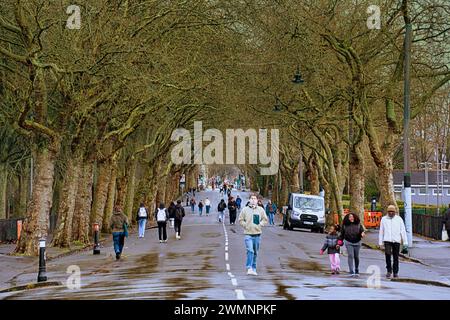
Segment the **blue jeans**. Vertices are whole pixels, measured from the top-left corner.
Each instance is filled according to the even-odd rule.
[[[203,208],[199,208],[199,215],[202,216]]]
[[[194,213],[195,211],[195,205],[191,205],[191,212]]]
[[[206,206],[206,214],[208,215],[210,213],[210,209],[211,207],[210,206]]]
[[[112,234],[113,236],[114,250],[116,254],[118,253],[122,253],[123,248],[124,246],[124,242],[125,236],[124,232],[113,232]]]
[[[247,253],[246,268],[248,269],[252,269],[256,271],[256,269],[257,263],[256,263],[258,251],[259,251],[260,244],[260,240],[261,236],[259,235],[245,235],[245,242]]]
[[[220,222],[224,221],[224,211],[219,211],[219,220]]]
[[[144,237],[145,232],[145,228],[147,219],[140,219],[138,223],[139,223],[139,237]]]
[[[270,225],[274,225],[274,213],[269,213],[268,217],[269,219],[269,223]]]

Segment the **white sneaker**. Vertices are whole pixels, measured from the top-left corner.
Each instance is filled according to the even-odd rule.
[[[253,275],[253,270],[251,269],[247,269],[247,275]]]
[[[251,270],[254,272],[251,274],[257,276],[258,275],[256,271],[257,270]]]
[[[159,239],[159,243],[162,243],[164,241],[160,240]]]
[[[163,241],[165,242],[163,243],[167,243],[167,239]]]

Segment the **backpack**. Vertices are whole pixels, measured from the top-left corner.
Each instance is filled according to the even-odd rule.
[[[139,210],[139,214],[138,212],[139,217],[143,218],[147,217],[147,212],[146,208],[142,207]]]
[[[157,222],[165,222],[166,220],[166,210],[165,208],[163,209],[158,208],[157,218]]]
[[[176,219],[181,220],[182,220],[183,216],[182,209],[180,207],[176,207],[175,211],[175,215]]]

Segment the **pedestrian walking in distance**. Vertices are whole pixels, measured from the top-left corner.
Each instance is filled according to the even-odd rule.
[[[175,209],[176,207],[175,202],[172,201],[168,209],[167,210],[169,215],[170,227],[173,228],[174,228],[175,213]]]
[[[265,210],[257,205],[258,201],[256,196],[252,195],[250,198],[250,202],[249,206],[244,208],[241,212],[239,217],[239,221],[240,225],[244,228],[245,238],[245,243],[247,254],[246,265],[247,271],[247,275],[257,275],[257,258],[260,246],[261,237],[262,231],[262,227],[268,224],[268,219],[266,215]]]
[[[168,210],[166,210],[164,203],[160,203],[159,207],[155,211],[155,218],[157,222],[158,228],[159,241],[160,243],[167,242],[167,231],[166,226],[167,228],[167,222],[169,219],[169,215]]]
[[[237,206],[236,202],[233,197],[230,197],[229,201],[228,202],[229,217],[230,221],[230,225],[234,225],[236,220],[237,214]]]
[[[210,212],[211,206],[210,200],[207,198],[205,199],[205,203],[206,215],[208,216]]]
[[[340,270],[340,248],[342,241],[338,239],[337,226],[332,225],[329,230],[328,235],[327,235],[323,246],[320,251],[320,254],[323,255],[324,251],[327,250],[330,262],[331,268],[331,274],[339,274]]]
[[[191,213],[195,213],[195,209],[196,201],[194,197],[192,197],[190,201],[191,211]]]
[[[444,216],[443,223],[445,224],[445,228],[447,232],[448,236],[448,240],[450,241],[450,205],[449,203],[449,207],[446,212]]]
[[[217,209],[219,214],[218,216],[219,222],[222,222],[224,219],[224,210],[225,210],[227,206],[224,200],[225,199],[221,199],[221,200],[218,205],[218,207]]]
[[[138,237],[140,238],[144,238],[145,232],[146,223],[148,218],[148,212],[144,204],[145,203],[141,203],[137,213],[137,217],[136,220],[138,223]]]
[[[238,209],[240,210],[241,208],[242,200],[239,195],[237,195],[236,200],[236,204]]]
[[[119,260],[121,256],[123,250],[125,238],[128,232],[128,218],[124,215],[120,206],[116,206],[110,221],[110,229],[112,233],[113,238],[114,250],[116,255],[116,259]]]
[[[356,214],[350,213],[344,217],[341,229],[341,233],[339,237],[340,240],[343,241],[348,253],[348,258],[349,272],[352,277],[359,277],[359,254],[361,246],[361,239],[365,236],[364,227],[361,225],[359,217]]]
[[[201,199],[198,205],[199,211],[199,215],[202,216],[203,209],[204,205],[202,200]]]
[[[262,199],[258,199],[257,205],[262,208],[264,209],[264,205],[263,204]]]
[[[269,224],[273,226],[275,225],[274,220],[275,215],[277,208],[277,206],[270,200],[269,200],[267,205],[266,206],[265,211],[266,209],[266,213],[269,219]]]
[[[401,243],[407,247],[408,243],[405,225],[402,218],[397,213],[395,205],[389,205],[387,209],[387,215],[383,216],[381,220],[379,232],[379,244],[381,248],[384,245],[386,261],[386,266],[387,272],[386,277],[390,278],[393,272],[394,278],[398,278],[399,266],[399,256]],[[393,264],[392,266],[391,256],[393,256]]]
[[[176,239],[179,240],[181,239],[181,229],[182,221],[185,215],[185,212],[183,207],[181,204],[181,200],[177,200],[177,204],[175,208],[175,227]]]

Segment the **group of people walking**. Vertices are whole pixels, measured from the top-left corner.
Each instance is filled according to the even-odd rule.
[[[341,225],[334,225],[330,227],[324,243],[319,254],[323,254],[326,249],[329,256],[332,274],[340,274],[340,257],[341,247],[345,246],[348,256],[348,262],[349,272],[352,277],[359,277],[360,251],[362,239],[365,237],[365,230],[357,214],[350,213],[345,216]],[[407,251],[408,242],[405,225],[402,218],[397,213],[395,205],[389,205],[387,209],[387,215],[381,219],[379,234],[379,244],[380,248],[384,247],[387,273],[386,278],[398,278],[399,268],[399,257],[401,244]]]
[[[174,228],[175,232],[175,236],[177,240],[181,240],[181,227],[185,212],[181,200],[176,201],[176,205],[173,201],[167,209],[164,203],[160,203],[159,207],[154,211],[154,217],[158,227],[159,243],[166,243],[168,239],[167,232],[167,223],[170,221]],[[120,260],[123,250],[125,239],[128,235],[129,222],[127,216],[124,214],[121,206],[116,206],[110,221],[110,228],[112,232],[114,249],[117,260]],[[147,209],[143,203],[141,203],[137,212],[136,219],[138,226],[138,238],[144,238],[146,225],[147,221],[150,217]]]

